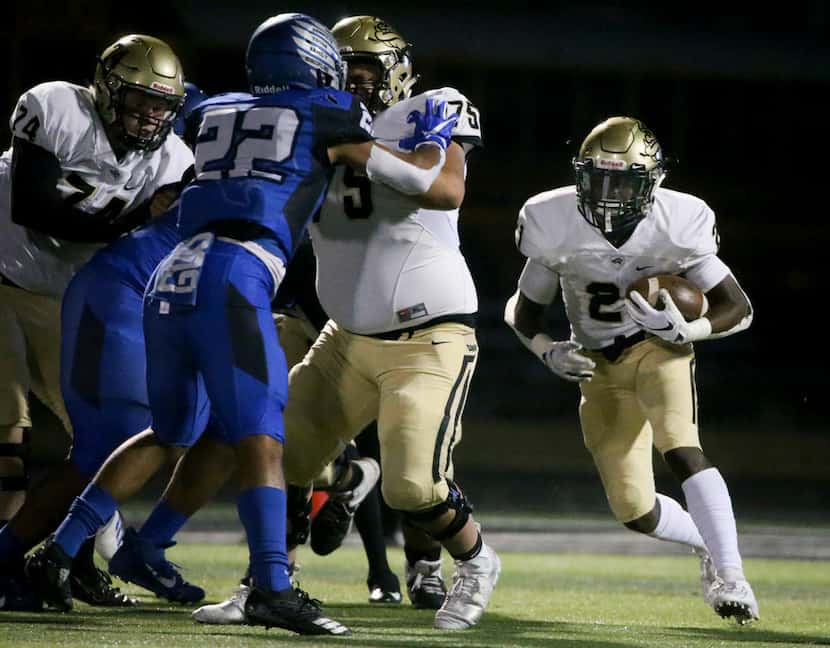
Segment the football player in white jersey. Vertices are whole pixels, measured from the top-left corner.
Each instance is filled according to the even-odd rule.
[[[176,196],[175,186],[193,163],[192,153],[177,136],[167,136],[185,95],[180,62],[167,44],[149,35],[127,35],[108,47],[99,58],[93,87],[87,88],[60,81],[40,84],[21,94],[10,120],[13,136],[12,147],[0,156],[0,354],[5,359],[0,365],[0,528],[0,562],[19,564],[30,536],[27,521],[71,503],[54,501],[54,488],[41,489],[51,500],[30,503],[25,514],[12,519],[24,501],[27,484],[26,460],[30,422],[27,399],[30,388],[71,430],[60,392],[59,374],[61,297],[74,272],[100,247],[164,211]],[[59,484],[86,482],[67,462],[49,478]],[[4,596],[5,607],[16,606],[14,594]],[[2,569],[4,577],[13,570]]]
[[[598,125],[585,139],[573,164],[577,183],[530,197],[520,212],[516,234],[517,247],[527,258],[516,292],[507,302],[504,318],[520,339],[550,370],[566,380],[578,382],[581,392],[580,417],[584,440],[599,472],[613,515],[628,528],[664,540],[686,544],[700,556],[704,599],[723,617],[735,617],[741,624],[758,618],[758,605],[743,570],[731,500],[724,478],[703,453],[698,433],[693,342],[735,334],[751,325],[752,306],[729,268],[718,256],[718,237],[714,214],[704,201],[691,195],[659,187],[666,174],[662,150],[653,133],[638,119],[614,116]],[[710,307],[703,317],[687,323],[666,291],[661,290],[662,310],[651,307],[638,293],[624,294],[637,278],[659,274],[683,275],[704,291]],[[681,481],[688,512],[674,499],[655,492],[652,462],[652,444],[659,450],[674,475]],[[545,333],[544,314],[560,289],[571,328],[570,340],[554,341]]]
[[[285,471],[289,483],[308,484],[368,423],[377,418],[384,500],[407,519],[407,582],[416,588],[426,578],[438,580],[441,545],[455,558],[455,584],[434,617],[435,628],[462,629],[478,623],[499,576],[500,561],[493,549],[483,543],[468,500],[453,479],[452,451],[461,438],[461,415],[479,352],[474,327],[477,299],[474,283],[459,247],[458,211],[465,193],[466,153],[482,144],[478,110],[454,88],[442,88],[410,97],[415,82],[408,42],[384,20],[366,15],[342,19],[332,29],[348,67],[347,89],[361,97],[374,115],[375,137],[392,147],[412,133],[409,114],[424,107],[429,98],[443,100],[459,114],[443,171],[426,195],[415,197],[391,191],[367,177],[345,170],[336,172],[325,201],[310,230],[317,261],[317,292],[329,320],[305,360],[292,369],[286,411]],[[338,481],[346,491],[361,479],[349,467]]]

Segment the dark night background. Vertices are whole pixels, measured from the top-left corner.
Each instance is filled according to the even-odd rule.
[[[0,103],[2,142],[9,142],[8,119],[18,95],[36,83],[59,79],[85,84],[92,79],[96,55],[119,36],[138,31],[165,39],[181,57],[187,78],[209,93],[244,88],[244,52],[250,32],[268,15],[300,9],[330,25],[346,15],[375,14],[385,18],[412,43],[420,90],[449,85],[459,88],[481,111],[486,148],[471,159],[461,227],[462,245],[479,289],[481,357],[465,415],[465,440],[456,452],[460,478],[481,508],[604,512],[602,490],[580,438],[577,416],[578,389],[552,375],[525,350],[501,321],[503,303],[513,291],[523,261],[512,243],[517,211],[530,195],[571,182],[570,159],[584,136],[598,122],[617,113],[639,117],[654,130],[666,153],[678,160],[664,186],[700,195],[717,212],[722,240],[721,254],[751,297],[756,313],[753,327],[736,337],[697,344],[702,445],[730,483],[738,517],[827,519],[829,500],[830,423],[824,407],[828,335],[822,289],[826,246],[830,243],[826,176],[818,172],[830,152],[827,93],[830,88],[830,8],[823,2],[792,1],[768,11],[752,5],[749,11],[710,1],[636,4],[588,0],[576,3],[443,3],[309,2],[298,4],[259,1],[223,3],[214,0],[155,3],[14,1],[6,6],[0,25],[0,49],[7,77]],[[60,436],[43,434],[36,441],[41,458],[54,458],[63,448]],[[659,461],[655,465],[659,487],[676,494],[680,491]],[[567,332],[561,310],[556,308],[550,327],[562,338]],[[43,430],[49,416],[38,409]]]

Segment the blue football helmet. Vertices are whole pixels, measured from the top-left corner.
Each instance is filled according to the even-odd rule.
[[[185,123],[187,118],[195,107],[209,96],[194,84],[190,82],[184,82],[185,94],[185,98],[182,107],[179,111],[173,125],[173,129],[176,134],[181,137],[185,131]]]
[[[250,39],[246,55],[246,69],[251,93],[255,95],[271,94],[288,89],[309,89],[327,87],[343,90],[345,80],[345,71],[337,43],[329,30],[315,19],[300,13],[286,13],[269,18],[258,27]]]

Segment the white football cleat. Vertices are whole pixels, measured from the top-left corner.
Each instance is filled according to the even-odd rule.
[[[708,605],[712,605],[713,590],[720,580],[710,554],[706,549],[694,549],[694,553],[698,556],[700,563],[700,580],[704,601]]]
[[[246,620],[244,609],[246,601],[250,592],[250,588],[245,585],[240,585],[240,587],[234,591],[230,598],[218,604],[211,604],[202,606],[192,612],[191,617],[196,621],[203,624],[218,625],[235,625],[244,624]]]
[[[759,608],[755,596],[749,583],[743,579],[732,582],[724,581],[719,578],[711,592],[711,604],[714,610],[723,618],[734,617],[739,624],[743,625],[759,618]]]
[[[478,623],[487,605],[498,580],[501,569],[500,559],[492,548],[484,544],[477,557],[464,561],[456,561],[452,587],[449,591],[442,606],[435,614],[434,627],[440,629],[466,629]]]

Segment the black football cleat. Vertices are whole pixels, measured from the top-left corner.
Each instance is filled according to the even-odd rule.
[[[43,610],[43,602],[34,594],[26,581],[23,569],[23,560],[0,563],[0,611],[21,611],[34,612]]]
[[[107,607],[133,607],[138,605],[138,600],[130,597],[112,585],[112,580],[109,574],[93,565],[85,565],[79,566],[73,564],[73,569],[70,575],[70,585],[72,596],[92,606]]]
[[[246,622],[250,625],[261,625],[267,628],[278,627],[303,635],[322,635],[351,636],[352,632],[349,628],[323,614],[319,601],[310,598],[308,594],[297,587],[279,591],[274,591],[252,588],[244,605]]]
[[[311,522],[311,548],[317,554],[323,556],[331,553],[342,545],[343,541],[350,531],[354,515],[358,507],[374,488],[380,477],[380,467],[374,459],[367,457],[352,460],[352,464],[357,464],[361,471],[361,478],[359,482],[353,489],[343,492],[331,492],[327,500]]]
[[[442,576],[442,560],[431,561],[423,559],[411,565],[406,560],[405,569],[408,596],[414,607],[420,609],[428,609],[439,610],[443,604],[447,593],[447,589]]]
[[[24,570],[26,577],[33,592],[47,604],[61,611],[68,611],[72,609],[73,603],[70,581],[72,558],[66,554],[60,546],[54,542],[54,537],[50,536],[36,552],[27,559]]]
[[[369,599],[369,603],[398,604],[402,603],[402,596],[400,588],[400,582],[397,576],[391,570],[377,574],[370,574],[367,583],[370,592]]]

